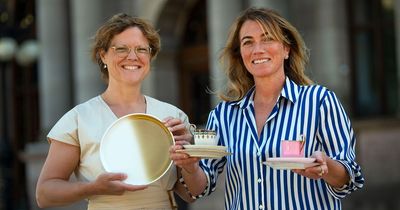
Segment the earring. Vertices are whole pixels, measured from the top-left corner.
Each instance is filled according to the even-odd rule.
[[[105,63],[103,67],[105,69],[107,69],[107,65]]]
[[[289,57],[289,55],[287,55],[286,54],[285,59],[288,59]]]

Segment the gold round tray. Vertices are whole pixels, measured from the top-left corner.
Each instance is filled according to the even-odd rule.
[[[166,126],[157,118],[148,114],[131,114],[122,117],[109,126],[102,138],[100,146],[100,158],[105,170],[109,172],[121,172],[126,173],[129,177],[123,182],[134,185],[148,185],[162,177],[172,165],[172,161],[169,156],[169,147],[175,144],[173,136]]]

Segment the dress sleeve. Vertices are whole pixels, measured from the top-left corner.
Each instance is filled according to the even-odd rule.
[[[350,177],[350,181],[340,188],[335,188],[327,184],[326,185],[329,192],[336,198],[344,198],[344,197],[357,189],[362,188],[364,181],[360,166],[355,162],[355,148],[356,140],[351,123],[342,106],[336,96],[332,91],[327,91],[327,92],[320,106],[320,122],[317,137],[322,144],[325,152],[333,159],[343,164]]]
[[[215,191],[217,183],[218,176],[222,173],[227,160],[226,157],[223,157],[219,159],[202,159],[199,164],[202,169],[205,173],[207,178],[208,183],[206,189],[205,194],[208,195]],[[218,117],[217,116],[218,110],[214,109],[216,110],[211,111],[209,115],[208,120],[206,125],[206,129],[213,130],[215,130],[217,134],[218,139],[218,145],[223,145],[224,140],[225,136],[222,135],[221,129],[219,125]]]
[[[79,146],[78,131],[78,115],[76,110],[72,109],[62,116],[62,118],[58,120],[58,121],[52,128],[47,136],[47,139],[53,139],[58,141],[76,146]]]

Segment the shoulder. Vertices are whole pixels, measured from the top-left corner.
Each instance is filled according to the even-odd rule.
[[[239,110],[241,108],[241,104],[240,101],[222,101],[217,104],[211,112],[212,113],[216,115],[225,114],[230,113],[230,112]]]
[[[322,100],[329,94],[333,94],[333,92],[326,87],[321,85],[315,84],[313,85],[300,86],[300,94],[302,97],[311,98],[317,99],[321,101]]]
[[[311,85],[307,86],[301,86],[301,88],[299,100],[308,104],[314,104],[319,107],[323,107],[327,106],[329,107],[342,106],[339,99],[335,93],[335,92],[324,86],[320,85]]]
[[[78,112],[97,112],[99,108],[102,108],[103,106],[103,102],[100,97],[101,96],[97,96],[77,105],[72,109],[74,109]]]
[[[146,102],[148,105],[149,106],[153,106],[159,108],[161,108],[167,110],[180,110],[180,109],[173,105],[169,103],[162,101],[159,100],[149,96],[145,96],[146,98]]]
[[[77,105],[64,114],[59,121],[76,121],[78,117],[85,114],[86,113],[90,115],[94,114],[92,113],[97,113],[101,103],[101,101],[99,101],[98,97],[95,97],[87,101]]]
[[[87,101],[77,105],[64,114],[63,115],[57,122],[56,124],[77,124],[80,120],[85,119],[92,119],[97,116],[98,117],[100,117],[104,112],[104,110],[102,110],[103,106],[102,105],[99,97],[95,97]]]
[[[55,139],[62,142],[74,145],[79,145],[78,129],[80,129],[81,122],[85,121],[89,123],[82,123],[91,126],[89,127],[97,128],[98,126],[93,125],[93,122],[102,122],[102,120],[94,119],[96,120],[89,120],[95,118],[93,117],[98,117],[100,112],[94,107],[99,107],[101,103],[97,97],[95,97],[87,101],[77,105],[67,112],[57,121],[48,134],[48,138]]]

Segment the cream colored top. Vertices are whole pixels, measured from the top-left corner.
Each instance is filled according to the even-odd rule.
[[[99,150],[101,138],[106,130],[112,123],[118,119],[101,97],[100,95],[78,105],[64,115],[55,125],[51,130],[47,137],[62,142],[80,147],[81,150],[80,163],[74,173],[80,181],[91,181],[95,180],[97,176],[105,172],[100,160]],[[177,179],[176,171],[176,167],[172,166],[166,174],[159,180],[151,184],[144,190],[133,192],[127,192],[120,196],[103,195],[88,197],[88,210],[117,209],[121,210],[142,209],[156,209],[160,210],[171,209],[171,207],[167,190],[172,189]],[[189,122],[186,114],[175,106],[168,104],[145,95],[146,101],[146,113],[157,117],[161,120],[170,116],[181,119],[189,127]]]

